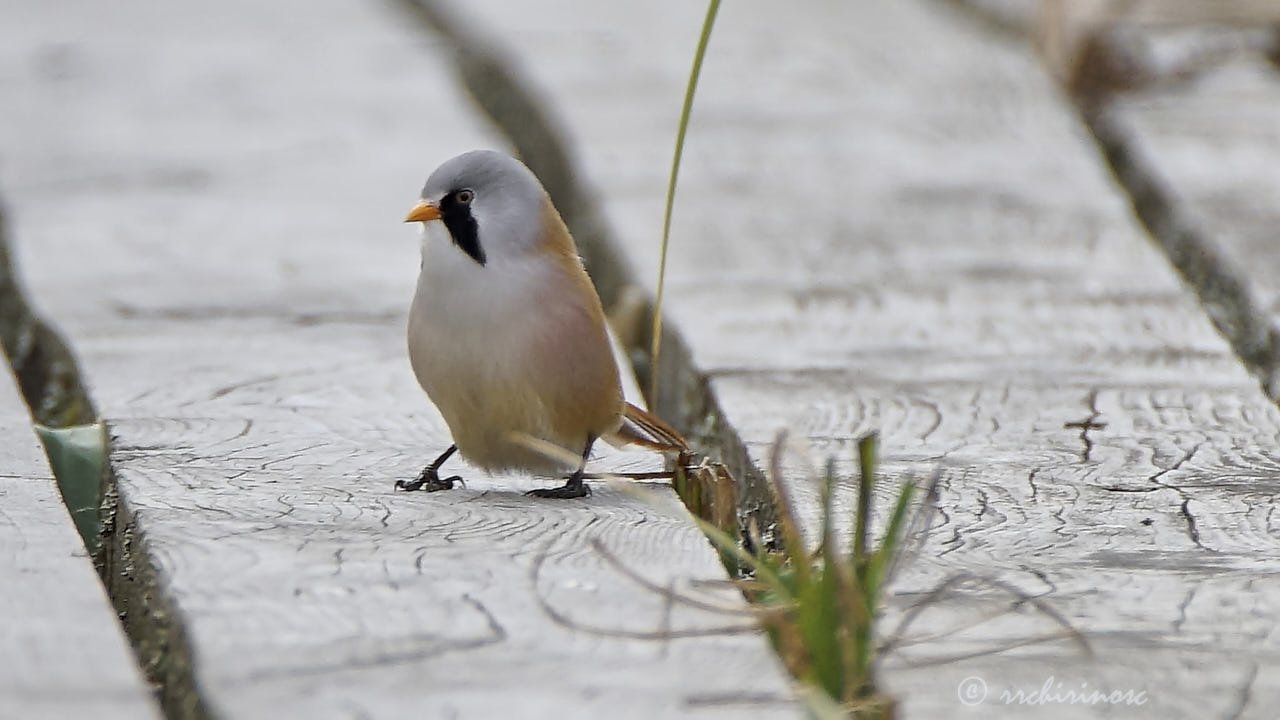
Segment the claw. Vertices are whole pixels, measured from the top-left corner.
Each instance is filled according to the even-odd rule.
[[[586,497],[592,494],[591,488],[579,477],[571,477],[565,485],[557,488],[545,488],[528,491],[525,496],[552,499],[568,499]]]
[[[423,490],[427,492],[433,492],[452,489],[456,483],[465,487],[465,482],[461,477],[456,475],[441,479],[434,468],[428,467],[415,479],[410,481],[404,480],[397,480],[394,487],[399,490],[412,491]]]

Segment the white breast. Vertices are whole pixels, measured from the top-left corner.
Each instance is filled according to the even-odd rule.
[[[484,267],[455,247],[442,223],[428,223],[424,226],[422,268],[409,316],[408,343],[411,363],[419,382],[444,417],[462,454],[474,463],[492,470],[512,468],[534,469],[558,465],[512,448],[509,438],[511,431],[545,436],[545,414],[535,382],[525,370],[527,336],[540,321],[538,298],[554,280],[554,266],[534,256],[505,257],[491,253]]]
[[[476,352],[481,352],[508,333],[501,332],[528,314],[528,302],[537,294],[540,282],[547,282],[548,264],[532,257],[513,258],[490,252],[486,265],[482,266],[455,246],[442,223],[435,222],[424,225],[422,248],[422,266],[410,315],[416,316],[431,337],[441,332],[469,350],[474,342]]]

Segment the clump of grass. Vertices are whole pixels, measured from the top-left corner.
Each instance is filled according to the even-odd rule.
[[[784,436],[780,435],[773,449],[769,482],[778,514],[783,552],[774,551],[754,532],[748,532],[751,551],[740,545],[736,511],[735,485],[722,466],[707,465],[692,468],[684,456],[677,464],[672,483],[700,527],[720,551],[726,566],[751,576],[741,583],[749,599],[764,609],[758,615],[788,669],[804,686],[801,696],[812,713],[821,718],[851,717],[883,719],[893,717],[893,701],[877,692],[874,684],[875,626],[882,590],[904,535],[904,521],[917,487],[908,481],[899,492],[878,548],[869,543],[872,490],[876,457],[875,434],[861,438],[858,444],[860,470],[852,539],[847,549],[842,551],[837,541],[832,507],[837,481],[834,460],[828,460],[823,478],[821,536],[817,553],[807,552],[792,505],[780,477],[779,462]],[[684,142],[702,65],[721,0],[710,0],[689,76],[676,137],[662,229],[659,266],[651,332],[649,398],[656,403],[662,324],[662,301],[672,213]]]
[[[870,541],[870,523],[877,437],[873,433],[858,440],[859,471],[852,537],[846,547],[839,546],[833,514],[834,496],[838,481],[834,460],[828,460],[822,479],[819,548],[811,554],[805,546],[793,506],[778,471],[784,436],[780,435],[773,448],[769,482],[777,508],[783,551],[771,551],[758,536],[750,538],[753,551],[741,547],[738,538],[700,518],[698,524],[722,553],[734,558],[751,578],[740,583],[753,602],[773,611],[762,615],[764,626],[788,669],[808,690],[802,694],[816,715],[867,718],[892,718],[893,700],[876,692],[874,676],[876,654],[875,625],[882,591],[901,546],[907,514],[917,490],[915,481],[907,481],[899,490],[878,545]]]

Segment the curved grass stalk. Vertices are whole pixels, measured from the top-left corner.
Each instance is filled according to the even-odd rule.
[[[649,399],[651,404],[656,404],[657,398],[662,327],[662,310],[671,218],[686,132],[706,50],[721,0],[710,0],[695,54],[681,112],[667,193],[660,250],[659,268],[653,313],[651,351]]]

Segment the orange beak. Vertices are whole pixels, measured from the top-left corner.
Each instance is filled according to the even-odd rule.
[[[427,202],[423,201],[413,207],[403,222],[426,222],[439,219],[441,215],[439,208]]]

